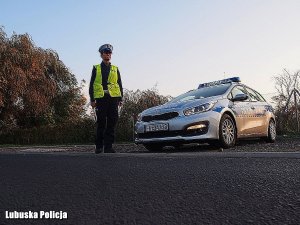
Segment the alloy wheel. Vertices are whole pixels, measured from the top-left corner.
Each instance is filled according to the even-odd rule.
[[[222,128],[222,134],[224,142],[228,145],[231,145],[235,140],[235,126],[232,120],[228,118],[227,118],[223,121]]]

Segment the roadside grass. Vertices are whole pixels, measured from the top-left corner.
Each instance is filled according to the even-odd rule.
[[[81,147],[88,146],[92,146],[95,144],[93,143],[88,143],[84,144],[80,143],[79,144],[75,143],[68,143],[64,144],[28,144],[24,145],[8,144],[0,144],[0,148],[12,148],[29,147],[41,148],[54,147],[69,147],[76,146],[78,147],[83,146]],[[117,142],[114,144],[126,145],[135,144],[132,142]]]
[[[298,133],[287,133],[285,134],[277,135],[277,140],[292,139],[300,139],[300,134]]]
[[[56,144],[51,144],[47,143],[43,144],[25,144],[21,145],[17,144],[0,144],[0,149],[7,148],[20,148],[24,147],[39,148],[55,147],[59,148],[68,147],[77,147],[92,146],[95,144],[91,142],[87,142],[87,143],[76,143]],[[300,134],[298,133],[287,133],[283,134],[277,135],[277,141],[293,140],[297,140],[300,139]],[[115,142],[116,145],[132,145],[135,143],[131,141],[126,141],[128,142]]]

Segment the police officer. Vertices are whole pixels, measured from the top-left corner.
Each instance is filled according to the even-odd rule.
[[[104,153],[114,153],[112,146],[115,136],[115,128],[118,118],[118,106],[122,105],[122,100],[123,92],[122,83],[119,70],[117,66],[111,64],[110,62],[113,49],[113,46],[109,44],[103,44],[99,49],[100,55],[102,59],[101,64],[95,65],[93,66],[91,78],[90,83],[89,92],[91,103],[91,105],[94,109],[96,106],[97,124],[96,145],[95,154],[106,152]]]

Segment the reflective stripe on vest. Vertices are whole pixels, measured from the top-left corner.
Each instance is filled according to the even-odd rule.
[[[108,83],[108,90],[111,97],[121,97],[121,91],[118,82],[117,66],[111,65],[107,83]],[[99,64],[94,66],[96,69],[96,75],[95,80],[93,85],[94,89],[94,98],[101,98],[104,96],[104,92],[102,82],[102,80],[101,65]]]

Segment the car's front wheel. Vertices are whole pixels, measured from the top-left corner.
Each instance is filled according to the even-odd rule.
[[[156,144],[143,144],[146,149],[151,152],[159,152],[163,150],[164,145],[155,143]]]
[[[228,114],[224,114],[221,119],[220,121],[219,128],[219,142],[221,146],[222,147],[226,149],[234,146],[236,142],[236,136],[237,138],[236,132],[236,128],[235,124],[233,120]]]

